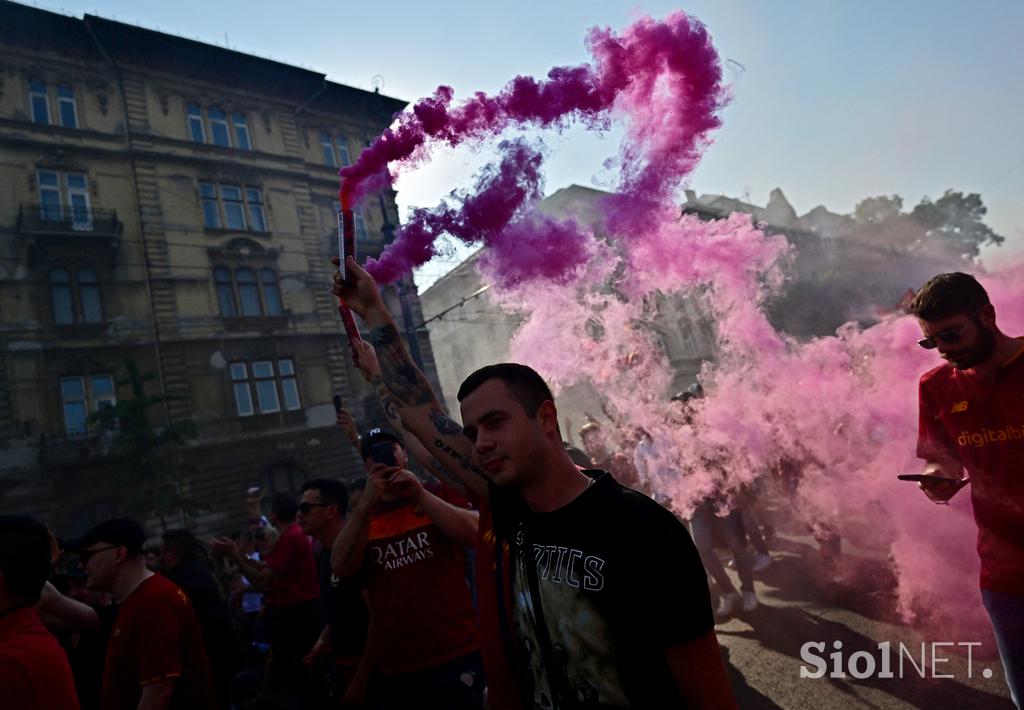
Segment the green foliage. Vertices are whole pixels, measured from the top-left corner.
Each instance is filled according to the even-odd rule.
[[[113,407],[105,407],[90,416],[90,421],[105,430],[116,432],[110,451],[110,464],[106,484],[124,500],[124,506],[131,514],[143,519],[157,514],[166,529],[166,520],[176,518],[180,511],[188,514],[201,509],[188,495],[188,484],[192,468],[181,462],[176,449],[197,435],[195,424],[189,420],[171,422],[166,428],[156,429],[150,421],[150,409],[177,398],[167,395],[148,396],[145,391],[145,383],[156,378],[155,373],[141,371],[133,359],[125,358],[124,367],[128,375],[117,384],[131,387],[132,398],[120,400]]]
[[[910,213],[910,217],[923,228],[927,239],[937,241],[965,260],[971,260],[978,256],[980,247],[986,244],[1000,245],[1006,240],[981,221],[988,210],[983,204],[980,194],[974,193],[966,194],[949,189],[935,202],[926,196]]]

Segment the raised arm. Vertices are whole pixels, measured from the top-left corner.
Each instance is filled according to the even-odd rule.
[[[381,374],[380,366],[373,346],[365,342],[358,342],[356,346],[356,364],[366,380],[373,387],[382,408],[387,416],[390,427],[403,438],[403,444],[409,454],[428,471],[457,492],[464,496],[469,495],[466,486],[457,478],[434,456],[426,448],[415,435],[403,436],[404,426],[398,412],[398,404],[394,395],[387,386]]]
[[[363,492],[336,539],[331,550],[331,565],[333,574],[340,578],[346,579],[355,576],[361,568],[368,540],[371,509],[378,499],[384,484],[383,480],[384,474],[398,469],[377,465],[368,478]]]
[[[332,291],[362,317],[370,328],[369,339],[375,349],[382,377],[393,398],[394,405],[405,429],[411,433],[422,443],[426,450],[459,479],[473,495],[482,498],[487,495],[487,480],[483,471],[473,464],[471,444],[462,432],[462,426],[446,414],[426,378],[413,363],[385,306],[373,278],[350,257],[346,265],[351,280],[342,281],[339,273],[335,273]]]
[[[412,472],[405,469],[392,474],[388,482],[388,490],[398,496],[409,500],[422,509],[445,536],[467,548],[476,546],[479,517],[477,512],[456,506],[442,499],[425,488]]]

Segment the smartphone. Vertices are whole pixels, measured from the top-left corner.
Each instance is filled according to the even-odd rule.
[[[940,483],[938,482],[953,483],[964,482],[969,479],[952,479],[947,477],[930,474],[900,474],[896,477],[901,481],[924,482],[929,482]]]
[[[381,441],[370,446],[370,455],[376,464],[382,464],[391,467],[398,465],[394,455],[394,442],[390,441]]]
[[[333,403],[336,414],[341,414],[342,408],[342,400],[340,395],[336,394],[333,397]]]

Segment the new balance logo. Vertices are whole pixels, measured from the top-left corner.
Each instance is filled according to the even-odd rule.
[[[964,400],[954,403],[951,409],[951,413],[959,413],[967,411],[968,407],[968,401]]]

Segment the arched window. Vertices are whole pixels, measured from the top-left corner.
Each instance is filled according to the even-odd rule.
[[[263,268],[260,272],[260,278],[263,289],[264,301],[267,316],[281,315],[283,311],[280,294],[277,281],[276,276],[273,270],[269,268]]]
[[[81,306],[82,320],[87,323],[103,323],[103,317],[98,278],[95,270],[91,268],[83,268],[78,271],[77,276]]]
[[[223,317],[236,317],[237,311],[233,286],[230,271],[223,267],[216,267],[213,272],[220,312]]]
[[[261,310],[260,299],[255,273],[251,270],[246,268],[244,269],[238,269],[235,273],[235,277],[242,316],[261,316]]]
[[[52,268],[49,275],[54,318],[56,324],[70,324],[75,322],[71,282],[69,273],[65,268]]]

